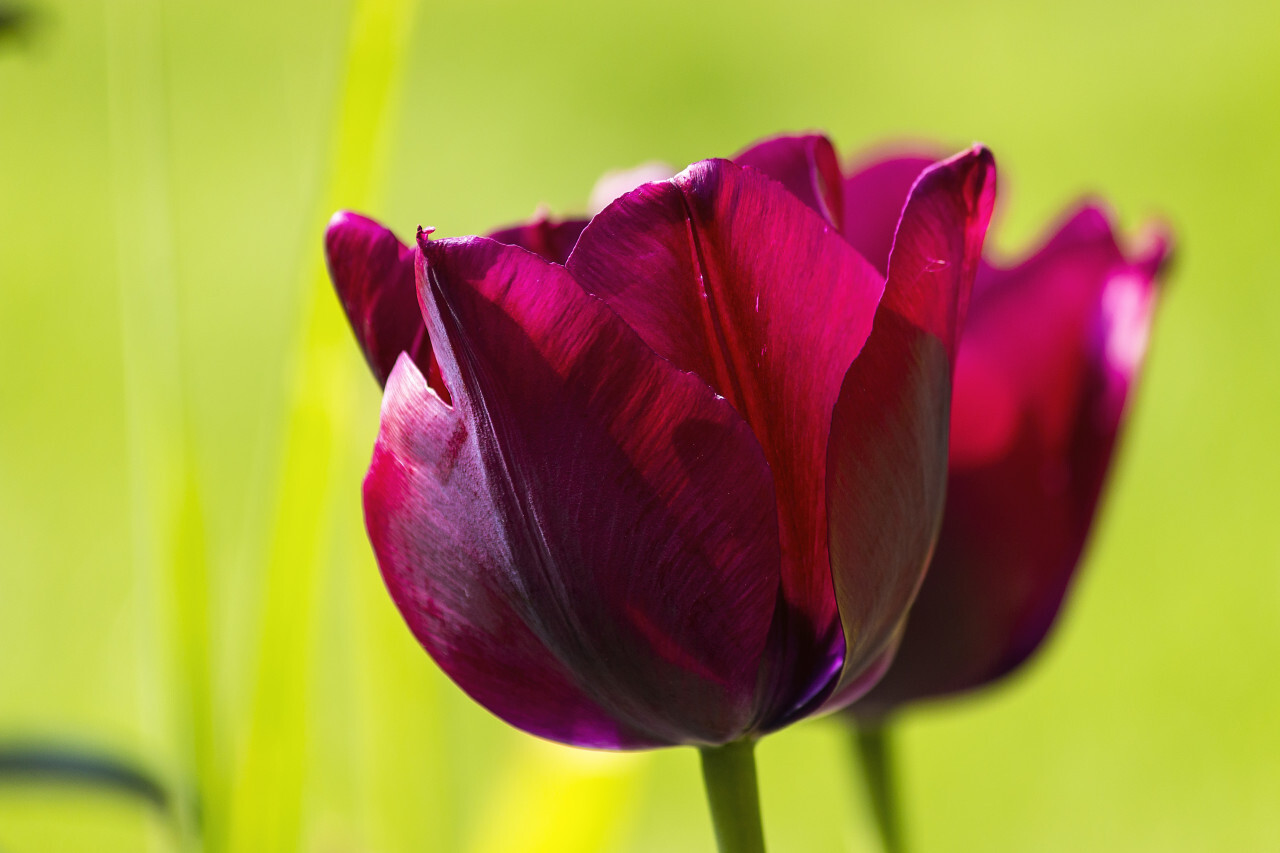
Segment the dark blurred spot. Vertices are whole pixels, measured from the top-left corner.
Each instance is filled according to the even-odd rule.
[[[162,812],[169,810],[172,799],[166,787],[148,770],[129,761],[94,748],[42,743],[0,744],[0,783],[27,786],[34,784],[59,784],[113,791],[143,800]]]
[[[39,28],[44,16],[33,7],[22,5],[0,3],[0,49],[15,45],[28,43]]]

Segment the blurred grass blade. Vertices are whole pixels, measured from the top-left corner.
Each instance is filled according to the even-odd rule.
[[[312,222],[304,266],[303,318],[282,450],[282,459],[265,569],[266,588],[247,736],[238,752],[228,850],[297,850],[304,845],[304,782],[308,762],[312,668],[319,665],[314,652],[321,583],[335,546],[332,540],[334,488],[352,377],[347,326],[331,293],[320,250],[324,224],[335,207],[366,205],[379,178],[383,144],[414,7],[414,0],[354,0],[328,183]],[[341,750],[342,744],[323,744],[323,750]]]
[[[117,792],[140,799],[167,815],[175,799],[155,775],[139,765],[101,751],[87,748],[34,743],[26,744],[0,745],[0,784],[12,785],[49,784],[70,785]]]
[[[111,0],[104,5],[109,146],[125,404],[129,490],[131,557],[134,573],[134,622],[140,731],[146,753],[169,765],[181,765],[187,777],[192,762],[188,696],[207,703],[207,667],[196,661],[175,659],[175,624],[203,624],[204,589],[179,591],[188,568],[182,533],[184,496],[192,476],[185,441],[184,389],[177,287],[174,272],[168,107],[163,44],[163,22],[159,0]],[[179,825],[185,842],[196,842],[195,814],[179,801]],[[185,598],[175,614],[175,595]]]
[[[227,740],[215,726],[216,708],[212,664],[211,592],[203,512],[194,455],[194,442],[189,433],[189,422],[184,416],[183,443],[186,455],[182,465],[183,476],[170,545],[169,591],[172,596],[172,620],[167,633],[176,643],[174,677],[179,731],[184,747],[183,753],[199,793],[199,811],[185,817],[204,851],[223,850],[228,812],[230,763],[223,747]]]

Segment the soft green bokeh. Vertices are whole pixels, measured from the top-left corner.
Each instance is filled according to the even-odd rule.
[[[1179,233],[1179,259],[1104,513],[1073,599],[1044,654],[1007,687],[909,715],[901,729],[904,806],[914,851],[1280,850],[1280,496],[1280,290],[1274,258],[1280,231],[1280,6],[1269,2],[837,3],[826,0],[690,4],[665,0],[562,4],[490,1],[47,0],[26,39],[0,38],[0,700],[0,738],[53,737],[107,746],[155,768],[175,790],[201,789],[211,849],[339,851],[710,851],[713,842],[692,750],[615,757],[545,745],[506,727],[461,695],[415,645],[385,594],[363,535],[358,487],[376,430],[378,396],[324,286],[319,250],[328,208],[358,204],[408,234],[420,222],[446,235],[484,231],[547,204],[555,211],[579,210],[599,172],[657,158],[679,166],[785,129],[826,128],[845,152],[890,138],[986,141],[998,156],[1003,207],[992,244],[1016,254],[1082,191],[1103,193],[1130,227],[1159,214]],[[774,851],[874,851],[846,734],[832,721],[813,721],[766,740],[759,750],[767,831]],[[0,851],[176,849],[172,824],[120,795],[0,786]]]

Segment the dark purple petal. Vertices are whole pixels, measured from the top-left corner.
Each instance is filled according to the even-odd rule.
[[[707,380],[747,420],[764,449],[776,488],[783,560],[782,600],[762,702],[766,725],[827,684],[838,669],[843,642],[831,584],[825,513],[826,448],[832,412],[844,375],[863,345],[883,289],[883,279],[825,222],[776,182],[757,171],[714,160],[696,164],[669,182],[645,185],[615,202],[589,223],[567,265],[582,286],[603,298],[659,355]]]
[[[414,633],[445,671],[480,703],[516,726],[562,742],[603,748],[722,742],[742,736],[752,726],[757,677],[779,581],[778,531],[770,473],[758,444],[744,421],[704,383],[655,355],[604,303],[584,292],[565,270],[523,250],[479,237],[429,242],[420,237],[419,283],[434,345],[456,405],[450,408],[429,392],[407,361],[398,366],[384,405],[383,426],[365,488],[368,529],[388,587]]]
[[[889,253],[901,214],[911,188],[922,172],[941,158],[902,154],[873,161],[869,165],[853,168],[843,183],[843,213],[842,232],[852,245],[883,274],[887,271]]]
[[[541,213],[528,222],[495,231],[488,237],[504,244],[518,246],[539,255],[549,262],[564,265],[588,220],[584,219],[553,220]]]
[[[732,160],[739,165],[755,168],[784,184],[798,199],[817,212],[837,229],[841,229],[844,209],[842,176],[837,155],[830,141],[824,135],[808,135],[775,137],[756,144],[736,155]]]
[[[834,415],[827,455],[827,508],[830,524],[832,572],[848,650],[836,695],[844,702],[855,698],[846,687],[863,676],[890,649],[923,576],[942,514],[946,485],[948,428],[952,365],[949,355],[973,281],[995,196],[995,163],[986,148],[976,147],[926,170],[917,180],[901,217],[889,263],[889,277],[871,335],[846,377]]]
[[[326,253],[332,280],[357,339],[379,384],[384,385],[401,351],[407,352],[428,378],[430,386],[449,400],[435,363],[418,300],[414,272],[416,249],[403,245],[390,230],[373,220],[344,210],[333,217],[326,234]],[[530,221],[492,233],[493,239],[530,250],[555,263],[564,263],[587,220],[553,221],[544,215]]]
[[[1168,248],[1163,241],[1130,262],[1118,247],[1106,216],[1087,206],[1074,215],[1037,253],[1013,269],[985,269],[975,291],[958,358],[951,430],[951,467],[945,520],[928,577],[913,608],[898,657],[884,680],[852,709],[861,717],[881,716],[905,702],[974,688],[1014,669],[1040,644],[1056,617],[1091,526],[1121,421],[1125,398],[1142,360],[1156,294],[1156,277]]]
[[[401,352],[407,352],[438,392],[444,389],[434,362],[417,298],[414,267],[416,250],[402,244],[390,230],[373,220],[348,211],[340,211],[331,219],[325,237],[326,255],[331,278],[357,340],[377,381],[384,386]]]

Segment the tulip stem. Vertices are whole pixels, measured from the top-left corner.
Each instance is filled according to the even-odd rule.
[[[855,735],[855,747],[862,768],[873,815],[885,853],[904,853],[905,849],[901,828],[896,783],[893,764],[892,740],[887,724],[880,722],[858,726]]]
[[[760,810],[753,740],[741,740],[718,747],[705,747],[700,750],[703,775],[718,846],[720,853],[764,853],[765,849]]]

